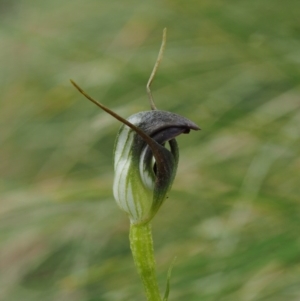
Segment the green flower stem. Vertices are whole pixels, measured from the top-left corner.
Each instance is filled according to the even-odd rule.
[[[148,301],[162,301],[159,290],[156,275],[156,271],[155,269],[156,265],[154,257],[153,242],[152,237],[151,224],[147,222],[146,224],[138,225],[131,224],[130,229],[130,245],[135,264],[143,283]]]

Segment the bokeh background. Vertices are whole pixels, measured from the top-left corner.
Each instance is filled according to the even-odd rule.
[[[94,97],[124,117],[149,108],[145,87],[159,50],[163,28],[168,27],[167,49],[152,89],[158,108],[183,115],[200,125],[203,130],[178,137],[181,154],[178,174],[169,198],[153,221],[155,251],[160,288],[164,290],[167,270],[173,258],[177,256],[171,283],[170,300],[300,301],[300,142],[300,0],[186,1],[182,0],[152,1],[125,0],[25,1],[0,0],[0,83],[1,96],[0,119],[0,188],[1,192],[0,221],[0,300],[11,301],[78,301],[92,301],[145,300],[142,286],[134,268],[128,241],[128,220],[114,202],[111,188],[113,180],[112,149],[120,123],[83,98],[69,83],[71,77]]]

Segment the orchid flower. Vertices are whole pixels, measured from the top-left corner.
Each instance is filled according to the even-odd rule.
[[[122,123],[116,139],[114,153],[114,168],[115,174],[113,188],[113,193],[116,201],[120,208],[128,214],[130,221],[130,244],[135,263],[144,285],[148,301],[162,301],[156,279],[152,237],[150,222],[165,200],[175,178],[179,157],[179,149],[175,138],[182,133],[188,133],[192,130],[200,130],[197,125],[185,117],[166,111],[157,110],[152,97],[150,87],[162,57],[166,38],[166,30],[164,30],[163,41],[157,60],[147,85],[147,90],[152,110],[140,112],[125,119],[92,98],[71,80],[72,84],[87,98]],[[168,301],[170,274],[169,272],[166,291],[163,301]]]
[[[129,216],[131,222],[135,224],[145,223],[152,219],[166,198],[174,179],[178,165],[179,153],[177,142],[174,138],[182,133],[188,133],[191,129],[198,130],[198,126],[189,120],[179,115],[165,111],[154,110],[150,111],[141,112],[131,116],[127,120],[140,130],[139,133],[125,125],[122,126],[116,140],[114,156],[114,164],[115,174],[113,190],[115,198],[118,204]],[[165,145],[169,143],[170,151]],[[141,131],[145,134],[140,136]]]

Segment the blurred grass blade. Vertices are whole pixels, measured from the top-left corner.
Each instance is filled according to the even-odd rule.
[[[168,270],[167,276],[167,280],[165,293],[163,299],[163,301],[168,301],[169,294],[170,290],[170,284],[171,274],[177,257],[174,257],[174,258]]]

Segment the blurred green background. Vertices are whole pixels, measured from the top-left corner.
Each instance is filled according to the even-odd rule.
[[[154,240],[159,282],[162,292],[165,285],[167,269],[173,258],[177,256],[171,283],[170,301],[181,300],[249,301],[253,300],[292,301],[300,300],[300,191],[299,179],[300,159],[300,4],[299,0],[207,1],[140,1],[136,0],[14,1],[0,0],[0,82],[1,96],[0,119],[0,184],[1,196],[0,219],[0,300],[45,301],[92,301],[145,300],[143,290],[132,261],[128,240],[128,218],[118,208],[113,199],[111,186],[113,181],[112,150],[120,123],[83,98],[69,83],[70,77],[97,99],[124,117],[149,108],[145,87],[159,50],[163,28],[168,27],[167,49],[152,89],[158,108],[180,114],[198,123],[202,131],[178,137],[181,154],[179,170],[169,198],[153,221]]]

